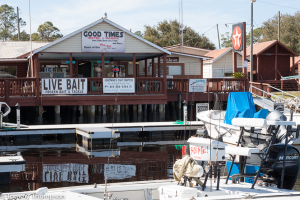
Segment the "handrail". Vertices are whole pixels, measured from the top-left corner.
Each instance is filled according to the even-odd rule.
[[[270,85],[271,86],[267,86],[269,87],[280,92],[282,92],[282,97],[283,99],[283,95],[284,93],[295,98],[297,98],[297,103],[299,99],[299,98],[289,93],[277,88]]]
[[[296,97],[297,98],[297,102],[296,104],[292,102],[288,102],[287,100],[282,97],[280,97],[276,95],[271,93],[258,88],[252,85],[252,83],[251,83],[249,88],[249,92],[258,97],[264,100],[262,101],[265,102],[265,92],[267,96],[268,95],[269,95],[274,97],[280,100],[280,102],[286,103],[290,103],[294,105],[295,107],[296,109],[299,103],[298,99],[300,98]],[[256,89],[257,90],[262,92],[263,93],[263,97],[260,96],[252,92],[252,88]],[[279,90],[279,89],[272,86],[267,86],[278,90]],[[284,92],[283,90],[282,92]],[[287,94],[289,94],[288,92]]]
[[[281,77],[282,78],[283,77],[277,68],[276,70]]]

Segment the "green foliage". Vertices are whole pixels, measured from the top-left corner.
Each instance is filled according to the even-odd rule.
[[[143,37],[143,33],[140,31],[136,31],[135,34],[140,37]]]
[[[260,27],[253,30],[253,44],[255,44],[261,42],[263,38],[262,31],[262,30]],[[250,40],[251,32],[249,32],[246,37],[246,45],[249,46],[251,41]]]
[[[294,14],[295,15],[285,14],[281,15],[280,28],[280,41],[296,53],[299,54],[300,52],[300,42],[299,40],[300,36],[298,31],[300,23],[300,13],[299,11]],[[276,14],[275,16],[263,23],[262,27],[261,25],[261,29],[262,39],[259,41],[262,42],[279,39],[278,38],[278,17]]]
[[[228,32],[224,33],[226,34],[221,34],[221,40],[222,44],[221,42],[221,47],[225,48],[232,47],[232,34],[231,34]]]
[[[6,4],[0,6],[0,39],[5,41],[9,39],[9,38],[13,36],[12,34],[17,30],[17,13],[16,15],[14,8],[11,6],[9,6]],[[25,26],[26,24],[26,22],[21,19],[23,18],[19,18],[20,27]]]
[[[54,27],[53,23],[49,21],[46,21],[45,23],[39,26],[37,30],[41,39],[41,41],[46,41],[51,42],[63,36],[63,35],[59,33],[60,30],[58,28]]]
[[[177,20],[171,20],[169,21],[165,20],[161,22],[158,22],[157,26],[153,26],[153,27],[146,25],[145,26],[145,30],[143,35],[144,39],[145,39],[157,45],[162,47],[175,45],[181,43],[181,26],[178,22]],[[202,48],[211,49],[215,49],[215,45],[205,36],[197,33],[190,27],[185,26],[184,28],[186,31],[183,36],[183,41],[184,45]]]
[[[234,72],[232,75],[233,78],[244,78],[245,74],[241,72]]]
[[[29,41],[30,39],[30,35],[25,32],[27,31],[23,30],[24,31],[20,32],[20,41]],[[8,39],[14,41],[18,41],[18,34],[15,34],[13,35]]]

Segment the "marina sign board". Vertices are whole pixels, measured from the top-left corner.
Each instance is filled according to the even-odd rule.
[[[124,53],[125,51],[125,33],[122,31],[103,31],[89,30],[91,31],[85,30],[87,31],[82,31],[82,52],[113,52]]]
[[[135,93],[135,79],[133,78],[103,78],[103,93]]]
[[[87,79],[85,78],[43,78],[41,79],[42,83],[42,94],[87,94]]]
[[[189,92],[206,92],[206,84],[207,80],[205,79],[189,79]]]
[[[209,110],[209,103],[196,103],[196,117],[197,115],[197,114],[203,111],[205,111]],[[200,121],[198,118],[195,120]]]
[[[88,165],[86,164],[66,163],[68,164],[44,164],[43,167],[43,176],[42,178],[43,182],[64,182],[62,181],[81,183],[88,183],[89,181],[88,169]]]
[[[233,24],[232,27],[232,37],[233,51],[235,52],[242,51],[243,49],[243,23],[236,23],[238,24]]]

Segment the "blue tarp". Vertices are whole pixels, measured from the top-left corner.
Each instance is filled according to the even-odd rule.
[[[240,118],[253,118],[256,111],[252,96],[253,95],[249,92],[230,92],[229,95],[227,103],[227,108],[224,122],[228,124],[232,125],[231,121],[232,119],[237,117]]]

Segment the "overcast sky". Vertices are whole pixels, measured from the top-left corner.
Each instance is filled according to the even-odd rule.
[[[62,34],[66,35],[101,18],[106,11],[108,15],[108,19],[133,32],[138,31],[144,31],[144,25],[154,26],[160,21],[166,19],[168,20],[179,19],[179,0],[49,0],[31,0],[31,26],[32,32],[36,32],[39,25],[47,21],[51,21],[56,27],[60,29]],[[230,32],[232,23],[243,22],[247,22],[247,32],[250,31],[250,10],[251,0],[183,0],[183,23],[201,34],[205,34],[218,48],[218,40],[216,24],[219,24],[220,36],[226,32]],[[279,11],[283,14],[293,14],[300,10],[300,0],[257,0],[254,4],[254,28],[259,27],[263,22],[276,15]],[[0,0],[0,5],[5,4],[15,7],[19,7],[20,11],[20,15],[28,24],[21,29],[29,33],[29,5],[28,0]],[[225,24],[229,25],[227,28]]]

